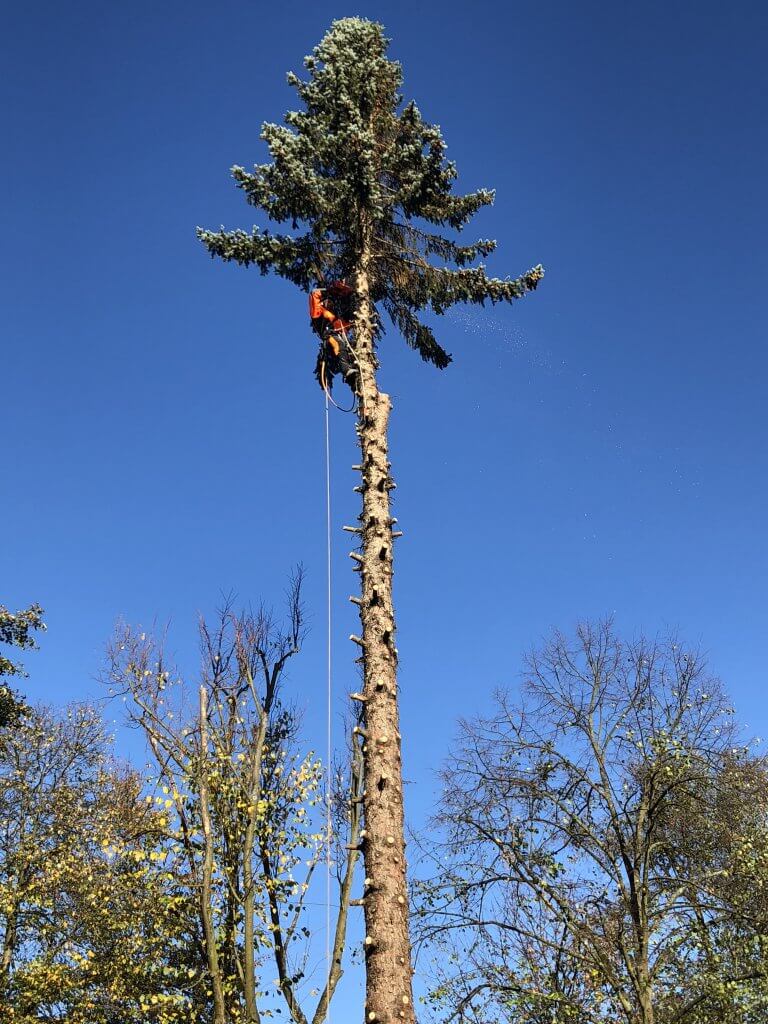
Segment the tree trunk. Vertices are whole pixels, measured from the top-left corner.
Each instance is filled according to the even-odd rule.
[[[208,768],[208,729],[207,692],[205,686],[201,686],[199,693],[200,752],[199,781],[201,820],[204,842],[204,853],[200,899],[201,915],[209,970],[214,1001],[214,1024],[226,1024],[226,1010],[216,940],[213,915],[213,873],[214,855],[212,830],[209,807]]]
[[[649,966],[649,937],[644,915],[643,933],[641,947],[639,951],[638,978],[638,998],[642,1024],[655,1024],[655,1015],[652,983]]]
[[[337,986],[343,974],[342,960],[346,945],[347,923],[358,856],[358,851],[354,848],[359,842],[362,811],[360,802],[364,783],[362,754],[353,735],[352,739],[351,806],[349,837],[351,849],[349,849],[344,872],[339,891],[339,907],[331,950],[331,963],[328,977],[312,1019],[312,1024],[324,1024],[328,1015],[329,1007]]]
[[[11,970],[18,940],[18,927],[19,905],[15,900],[13,904],[6,913],[4,939],[0,964],[0,1007],[6,994],[10,982]]]
[[[642,1024],[654,1024],[655,1018],[652,991],[649,985],[640,992],[639,1000]]]
[[[365,246],[354,280],[358,306],[355,321],[355,348],[359,369],[360,412],[357,428],[362,456],[362,561],[358,563],[361,579],[362,662],[364,671],[363,710],[365,737],[364,835],[362,841],[366,874],[364,895],[366,974],[366,1021],[411,1024],[414,1020],[408,900],[406,874],[400,732],[398,726],[397,655],[392,594],[393,544],[389,491],[394,485],[389,474],[387,427],[391,404],[389,396],[378,391],[373,343],[375,316],[369,293],[368,265]]]

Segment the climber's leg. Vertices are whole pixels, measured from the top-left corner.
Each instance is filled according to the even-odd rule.
[[[341,352],[341,344],[337,338],[332,334],[327,334],[327,344],[334,356],[338,358]]]
[[[340,350],[338,357],[338,368],[342,377],[354,392],[357,386],[357,367],[347,339],[343,338],[341,343]]]

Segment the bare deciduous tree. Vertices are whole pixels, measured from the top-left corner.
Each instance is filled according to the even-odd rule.
[[[573,642],[558,633],[529,659],[524,699],[517,705],[501,692],[495,717],[462,725],[461,745],[444,771],[445,790],[438,819],[446,841],[431,852],[438,867],[433,881],[422,887],[421,949],[432,947],[437,978],[431,998],[437,1014],[447,1020],[593,1024],[622,1020],[630,1024],[688,1024],[708,1020],[757,1021],[768,1011],[764,933],[766,917],[750,919],[743,899],[745,882],[765,881],[767,775],[765,767],[740,740],[731,709],[700,655],[672,641],[621,641],[609,623],[581,626]]]

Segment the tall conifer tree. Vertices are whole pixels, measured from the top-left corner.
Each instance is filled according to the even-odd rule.
[[[290,234],[263,229],[197,232],[212,255],[283,276],[305,291],[338,277],[347,279],[355,290],[354,352],[358,366],[359,411],[357,429],[361,451],[361,552],[352,552],[362,583],[360,597],[352,598],[360,610],[364,687],[361,695],[365,764],[365,829],[366,1019],[371,1022],[414,1021],[403,825],[403,803],[397,692],[397,654],[392,593],[393,531],[389,493],[394,486],[388,461],[387,430],[391,401],[377,386],[378,351],[384,327],[383,312],[422,358],[443,369],[452,361],[422,317],[425,311],[441,314],[454,304],[511,301],[534,289],[544,273],[539,265],[516,279],[492,279],[478,261],[493,251],[496,243],[485,239],[465,246],[443,232],[458,233],[479,209],[492,204],[494,193],[485,189],[465,195],[453,194],[456,167],[446,159],[440,128],[425,122],[414,102],[403,104],[401,66],[388,58],[383,26],[357,17],[335,21],[312,55],[305,58],[306,81],[292,73],[287,77],[301,101],[301,109],[286,113],[283,125],[264,123],[261,134],[272,160],[249,171],[235,166],[233,176],[249,202],[278,224],[289,223]]]

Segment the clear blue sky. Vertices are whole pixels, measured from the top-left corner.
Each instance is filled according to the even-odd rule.
[[[318,744],[322,735],[324,614],[323,415],[304,296],[282,281],[210,261],[194,237],[194,226],[250,227],[254,216],[230,181],[228,168],[264,159],[258,126],[294,105],[285,80],[336,17],[355,13],[383,21],[405,70],[405,91],[443,130],[463,188],[496,187],[497,205],[476,220],[476,233],[500,241],[490,267],[503,277],[542,261],[548,274],[538,293],[515,306],[446,317],[440,336],[456,360],[444,374],[426,366],[392,334],[381,343],[382,384],[393,393],[392,451],[401,526],[396,582],[408,803],[417,824],[427,814],[456,718],[488,707],[494,686],[518,683],[521,653],[550,628],[612,611],[627,631],[674,627],[706,648],[752,732],[766,731],[764,649],[768,568],[765,539],[768,469],[766,313],[768,144],[765,127],[767,6],[761,3],[454,3],[261,4],[241,2],[46,3],[6,5],[0,33],[3,164],[0,300],[3,452],[1,601],[16,607],[40,601],[49,625],[42,652],[29,657],[29,696],[58,702],[92,695],[105,641],[118,615],[143,624],[170,620],[180,661],[194,667],[195,618],[232,590],[244,601],[279,597],[292,562],[305,562],[313,630],[291,684]],[[355,682],[346,637],[356,622],[344,598],[354,586],[340,530],[335,555],[338,710]],[[353,418],[333,417],[335,517],[339,526],[355,515]]]

